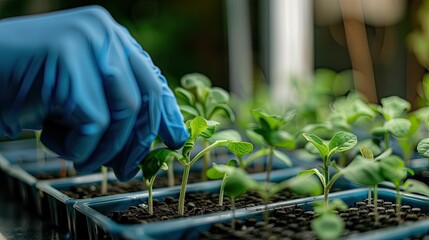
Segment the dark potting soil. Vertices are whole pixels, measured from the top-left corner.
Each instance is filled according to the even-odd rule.
[[[312,211],[305,211],[301,208],[293,206],[279,209],[272,211],[266,221],[254,218],[250,218],[246,220],[235,220],[235,230],[232,230],[231,222],[213,224],[209,231],[201,233],[200,239],[317,239],[316,235],[312,232],[310,222],[317,215]],[[345,223],[345,230],[342,237],[347,236],[381,228],[389,227],[398,225],[398,220],[396,216],[396,206],[390,202],[384,202],[381,198],[378,202],[379,224],[375,225],[373,209],[374,205],[363,202],[358,202],[353,206],[346,210],[340,211],[338,213]],[[413,208],[407,205],[401,206],[401,224],[405,224],[421,220],[429,219],[429,214],[421,212],[420,208]],[[423,236],[417,236],[416,240],[420,238]]]
[[[137,206],[131,206],[128,210],[122,211],[115,211],[108,214],[108,217],[119,223],[126,224],[144,224],[150,222],[161,221],[184,217],[200,215],[224,211],[231,210],[231,202],[226,196],[222,206],[219,206],[219,193],[214,193],[203,192],[199,193],[187,193],[185,203],[185,216],[178,215],[178,199],[170,196],[166,197],[161,201],[157,199],[154,199],[154,215],[149,215],[147,205],[145,204],[141,204]],[[249,192],[236,199],[235,204],[236,208],[250,207],[264,204],[263,200],[255,193]],[[294,199],[301,197],[288,191],[283,191],[271,200],[269,203],[279,201]]]
[[[91,184],[76,186],[72,186],[68,191],[62,190],[63,193],[72,198],[77,199],[84,199],[118,194],[134,192],[148,190],[142,180],[131,180],[127,182],[114,182],[108,183],[108,190],[106,194],[101,194],[100,184]],[[158,176],[154,184],[154,188],[164,187],[168,187],[168,180],[166,176]],[[201,173],[190,172],[188,182],[193,183],[201,181]],[[175,176],[175,184],[178,185],[181,181],[182,176],[177,174]]]

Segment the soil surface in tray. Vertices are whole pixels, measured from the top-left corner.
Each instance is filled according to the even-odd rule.
[[[311,231],[311,220],[317,215],[312,211],[306,211],[297,207],[288,207],[272,211],[266,221],[253,218],[242,220],[235,220],[235,230],[232,230],[231,222],[221,223],[214,224],[208,232],[204,232],[200,235],[200,239],[316,239],[315,233]],[[374,205],[363,202],[358,202],[353,206],[346,210],[340,211],[338,213],[345,223],[345,230],[342,236],[349,236],[363,232],[398,225],[398,220],[396,216],[396,206],[390,202],[385,202],[379,199],[378,203],[379,217],[379,224],[375,225],[373,210]],[[428,213],[423,213],[419,208],[415,208],[405,205],[401,207],[401,220],[403,225],[414,221],[429,219]]]
[[[95,184],[89,184],[85,185],[73,186],[67,191],[62,191],[63,193],[72,198],[77,199],[84,199],[112,195],[133,192],[142,191],[147,190],[145,185],[142,180],[131,180],[127,182],[112,182],[108,184],[108,192],[105,194],[101,194],[100,185],[99,183]],[[166,176],[158,176],[154,184],[154,188],[164,187],[168,187],[168,180]],[[189,182],[193,183],[201,181],[201,173],[191,172],[189,176]],[[180,183],[182,176],[175,174],[175,184],[177,185]]]
[[[223,211],[231,210],[231,201],[225,196],[223,205],[219,207],[219,193],[213,193],[203,192],[201,193],[187,193],[185,203],[185,215],[181,217],[178,213],[178,199],[170,196],[164,198],[164,201],[154,199],[154,215],[149,215],[146,203],[135,206],[131,206],[128,210],[122,211],[116,211],[109,213],[108,217],[119,223],[128,224],[135,224],[140,223],[142,224],[150,222],[161,221],[177,218],[191,216],[213,213]],[[252,206],[264,204],[261,198],[255,193],[249,192],[236,199],[235,204],[236,208],[252,207]],[[283,191],[270,201],[272,202],[289,200],[301,197],[288,191]]]

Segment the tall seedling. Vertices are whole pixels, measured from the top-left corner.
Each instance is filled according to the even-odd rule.
[[[231,121],[234,121],[235,117],[233,111],[229,105],[230,99],[229,93],[223,89],[217,87],[213,87],[209,78],[204,75],[197,73],[189,74],[182,77],[181,82],[181,87],[176,88],[174,91],[181,111],[184,117],[185,121],[192,119],[199,116],[207,120],[218,120],[219,117],[225,117]],[[202,179],[206,181],[206,172],[209,166],[210,160],[210,154],[207,152],[204,156],[204,160],[202,174]],[[204,137],[202,141],[204,148],[208,147],[210,142]]]
[[[391,150],[389,149],[384,152],[375,158],[373,153],[368,147],[364,146],[360,148],[361,156],[357,156],[348,167],[342,170],[343,175],[349,180],[356,183],[369,187],[368,192],[368,202],[372,198],[374,207],[373,210],[374,212],[375,224],[378,225],[378,211],[377,207],[378,193],[378,184],[383,181],[384,181],[384,177],[380,173],[381,169],[379,161],[391,155]],[[371,197],[371,187],[374,191],[373,198]]]
[[[252,149],[251,144],[246,142],[227,140],[217,140],[191,157],[191,153],[199,137],[207,139],[213,135],[216,127],[219,123],[214,121],[210,121],[198,116],[193,119],[186,122],[186,126],[190,134],[190,135],[183,148],[181,154],[171,150],[167,153],[157,154],[152,154],[150,160],[151,162],[155,162],[156,166],[160,166],[170,158],[172,157],[177,159],[181,163],[184,168],[183,172],[178,205],[178,212],[180,215],[184,215],[184,207],[186,191],[189,173],[192,166],[208,152],[218,147],[226,147],[232,151],[237,151],[240,149]],[[148,174],[146,178],[154,176],[153,174]],[[142,169],[145,169],[144,165]],[[155,169],[160,169],[160,167]]]
[[[142,170],[143,174],[143,181],[146,186],[148,190],[148,211],[150,215],[153,215],[153,194],[152,196],[153,189],[153,185],[159,169],[168,170],[168,163],[173,161],[175,157],[177,160],[183,156],[173,150],[166,148],[160,148],[151,151],[147,154],[142,162],[137,166]]]
[[[374,109],[382,115],[384,119],[383,125],[374,129],[373,132],[377,134],[378,133],[384,133],[385,149],[387,149],[391,147],[389,142],[391,134],[396,137],[401,138],[406,137],[410,131],[411,127],[411,123],[409,119],[404,118],[405,114],[411,107],[409,102],[396,96],[393,96],[381,99],[381,106],[374,106]]]
[[[291,149],[295,148],[295,141],[294,136],[282,129],[286,126],[286,119],[277,115],[269,115],[261,110],[253,110],[252,113],[257,123],[252,130],[259,135],[262,136],[264,142],[267,147],[263,147],[247,159],[247,163],[255,159],[255,155],[259,157],[265,154],[268,154],[268,161],[266,165],[266,182],[269,182],[272,168],[273,155],[290,166],[292,164],[289,158],[284,154],[276,149],[278,148]]]
[[[267,220],[268,213],[267,210],[267,205],[271,198],[285,189],[289,189],[290,191],[300,195],[319,195],[322,191],[321,186],[317,179],[310,176],[297,176],[283,181],[279,183],[266,182],[262,183],[253,180],[243,169],[239,168],[230,167],[223,165],[225,166],[218,166],[217,171],[228,173],[229,178],[225,185],[225,194],[231,197],[232,203],[236,197],[245,192],[251,190],[256,192],[261,197],[265,204],[265,220]]]
[[[335,182],[342,174],[341,172],[337,172],[331,179],[330,174],[331,158],[334,154],[346,151],[354,147],[357,143],[357,138],[354,134],[347,132],[339,131],[331,138],[329,142],[325,143],[322,139],[317,136],[313,134],[303,133],[304,137],[311,143],[314,145],[319,152],[322,158],[323,164],[321,167],[322,173],[316,168],[301,171],[298,175],[314,175],[318,176],[323,186],[324,192],[324,203],[327,208],[328,204],[328,198],[330,189]]]
[[[213,179],[222,179],[219,195],[219,205],[222,206],[223,204],[224,188],[225,184],[229,177],[227,172],[221,170],[225,168],[224,166],[233,167],[237,167],[238,163],[235,159],[231,159],[224,165],[218,165],[214,162],[212,168],[208,169],[207,174],[208,178]],[[249,143],[243,142],[241,141],[241,137],[236,137],[236,139],[231,141],[236,142],[240,142],[240,144],[231,144],[229,148],[230,151],[237,156],[237,158],[241,160],[243,156],[249,154],[253,152],[253,145]]]

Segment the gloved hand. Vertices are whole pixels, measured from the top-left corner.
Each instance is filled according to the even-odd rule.
[[[180,148],[186,140],[188,135],[175,99],[159,69],[154,66],[150,58],[124,28],[114,21],[107,11],[100,7],[85,7],[33,16],[5,19],[0,21],[0,136],[17,137],[23,129],[43,129],[41,140],[47,147],[66,159],[73,160],[77,171],[90,172],[104,165],[111,166],[120,180],[127,180],[138,172],[137,165],[149,151],[152,142],[158,134],[166,145],[172,148]]]

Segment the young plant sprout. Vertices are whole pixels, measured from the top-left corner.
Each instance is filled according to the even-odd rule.
[[[181,82],[182,87],[179,87],[174,90],[181,111],[184,117],[185,122],[199,116],[207,120],[216,120],[220,117],[225,117],[231,121],[234,121],[235,117],[234,113],[229,105],[230,99],[229,93],[223,89],[212,86],[210,79],[204,75],[197,73],[189,74],[182,77]],[[208,151],[204,156],[202,175],[202,180],[206,180],[206,172],[209,166],[210,160],[210,155]],[[204,138],[202,141],[203,145],[203,148],[207,148],[209,144],[208,140]]]
[[[429,196],[429,187],[425,184],[419,181],[412,179],[407,179],[407,173],[414,174],[414,171],[406,167],[404,161],[398,156],[393,155],[383,159],[380,163],[380,168],[382,176],[387,180],[393,183],[395,187],[397,192],[396,205],[396,211],[398,222],[402,221],[400,213],[401,199],[401,188],[403,192],[417,193]]]
[[[330,174],[331,158],[334,154],[346,151],[354,147],[357,143],[357,137],[353,134],[348,132],[340,131],[335,133],[328,143],[326,143],[316,135],[307,133],[303,134],[306,139],[316,147],[320,154],[322,158],[323,162],[323,166],[321,166],[322,173],[316,168],[301,171],[298,175],[314,175],[318,176],[323,186],[324,198],[324,202],[327,207],[328,205],[328,198],[330,189],[336,180],[342,175],[341,171],[337,172],[331,179]]]
[[[386,158],[380,162],[380,166],[381,174],[385,179],[393,183],[395,187],[397,192],[396,203],[396,213],[398,222],[402,222],[401,215],[400,216],[401,196],[400,189],[403,184],[407,176],[407,172],[414,175],[414,173],[411,169],[407,169],[403,160],[397,156],[393,155]]]
[[[375,189],[373,198],[375,225],[379,224],[377,204],[378,196],[378,184],[384,180],[380,173],[380,160],[390,156],[391,152],[391,148],[387,150],[375,158],[373,153],[368,147],[364,146],[360,148],[361,156],[357,156],[347,168],[341,170],[343,174],[347,179],[351,181],[368,187],[368,201],[372,200],[371,199],[371,188]]]
[[[214,121],[210,121],[198,116],[193,119],[186,122],[187,127],[190,135],[183,148],[181,154],[171,150],[166,153],[150,154],[152,161],[157,162],[160,167],[159,161],[163,163],[167,161],[166,158],[174,157],[181,163],[184,168],[182,178],[179,198],[178,211],[179,215],[184,215],[185,197],[189,173],[192,166],[208,152],[217,147],[226,147],[235,153],[239,152],[239,154],[248,154],[250,143],[246,142],[227,140],[217,140],[199,152],[193,157],[191,157],[191,153],[199,137],[207,139],[213,135],[216,127],[219,123]],[[249,150],[253,149],[251,146]],[[145,169],[144,165],[142,169]],[[152,174],[147,176],[153,176]]]
[[[377,184],[383,181],[389,181],[393,183],[397,192],[396,207],[397,207],[396,211],[398,222],[402,221],[400,214],[401,198],[401,191],[408,192],[415,192],[429,196],[429,188],[424,183],[411,179],[405,180],[407,176],[407,172],[413,174],[412,170],[405,167],[405,163],[399,156],[391,155],[391,150],[389,149],[377,157],[375,158],[370,150],[366,148],[361,148],[362,157],[358,157],[346,168],[341,170],[345,177],[349,180],[365,186],[374,187],[374,206],[375,224],[378,225],[378,215],[376,207],[377,205]]]
[[[219,200],[218,202],[219,206],[223,206],[224,192],[224,188],[226,183],[228,179],[228,174],[226,171],[222,171],[222,166],[237,167],[238,165],[237,161],[233,159],[227,162],[226,165],[218,165],[215,163],[213,163],[213,167],[209,169],[208,168],[207,174],[208,178],[213,179],[222,179],[222,180],[219,193]]]
[[[268,215],[267,208],[267,204],[274,195],[285,189],[289,189],[290,191],[300,195],[320,195],[322,191],[321,185],[317,179],[309,176],[298,176],[283,181],[279,183],[265,182],[261,183],[254,180],[242,169],[240,168],[229,167],[224,165],[225,166],[218,166],[217,170],[221,172],[226,172],[229,176],[229,178],[225,185],[224,191],[226,195],[230,196],[232,195],[237,196],[237,193],[243,193],[250,190],[254,191],[261,197],[265,204],[265,219],[267,220]]]
[[[277,150],[277,148],[291,149],[295,148],[295,140],[293,136],[289,133],[283,129],[286,124],[286,119],[276,115],[269,115],[260,110],[253,110],[252,114],[257,122],[257,126],[254,127],[253,131],[262,137],[265,144],[268,148],[268,150],[264,147],[262,148],[247,159],[245,165],[246,165],[261,156],[268,154],[268,161],[266,165],[266,182],[269,182],[272,168],[273,155],[274,156],[281,160],[289,166],[292,164],[288,156]]]
[[[108,188],[108,181],[107,177],[108,169],[106,166],[101,166],[101,171],[100,169],[102,178],[101,181],[101,185],[100,190],[101,188],[101,194],[107,194]]]
[[[383,126],[373,129],[374,134],[382,133],[384,134],[385,148],[386,149],[390,148],[390,142],[389,144],[390,134],[396,137],[401,138],[406,137],[410,131],[411,125],[411,121],[403,117],[411,107],[409,102],[396,96],[392,96],[385,98],[381,99],[381,106],[374,106],[374,109],[379,112],[383,116],[384,120]]]
[[[314,207],[314,211],[318,216],[311,221],[311,227],[319,239],[338,239],[344,231],[345,224],[342,218],[335,214],[335,211],[340,210],[346,210],[347,206],[344,202],[339,199],[335,199],[327,206],[323,204],[316,203]]]
[[[38,130],[34,131],[36,142],[36,146],[37,162],[44,162],[45,160],[44,146],[43,145],[41,141],[41,138],[42,130]]]
[[[143,174],[143,180],[148,190],[148,211],[150,215],[153,215],[153,198],[152,194],[153,186],[157,173],[161,169],[168,170],[167,162],[172,162],[174,158],[181,158],[182,156],[178,153],[170,149],[166,148],[159,148],[152,151],[148,153],[144,159],[138,166],[142,170]]]

